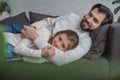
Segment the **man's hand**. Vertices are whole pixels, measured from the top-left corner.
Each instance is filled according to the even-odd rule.
[[[45,58],[48,57],[50,58],[54,56],[55,54],[55,50],[53,46],[48,46],[42,49],[42,53],[41,56]]]
[[[33,41],[38,37],[38,34],[35,27],[31,26],[24,26],[21,32],[21,37],[24,38],[28,38]]]

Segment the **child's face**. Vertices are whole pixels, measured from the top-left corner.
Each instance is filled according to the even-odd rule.
[[[68,50],[68,49],[72,43],[70,41],[67,36],[68,35],[61,33],[63,34],[59,34],[53,38],[52,43],[52,45],[61,50],[64,51]]]

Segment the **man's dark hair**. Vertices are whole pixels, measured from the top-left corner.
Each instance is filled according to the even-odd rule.
[[[106,14],[106,18],[105,19],[101,25],[108,24],[109,23],[110,25],[113,21],[113,14],[109,8],[101,4],[96,4],[91,8],[90,12],[91,11],[96,8],[98,8],[98,11],[102,13]]]

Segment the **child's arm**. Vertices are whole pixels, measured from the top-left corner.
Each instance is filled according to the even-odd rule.
[[[48,40],[49,40],[51,36],[51,32],[46,28],[42,28],[38,30],[32,28],[25,26],[27,27],[23,27],[25,28],[23,29],[30,28],[28,32],[26,32],[30,34],[26,36],[24,36],[24,29],[21,34],[25,37],[29,36],[33,37],[30,35],[32,35],[36,33],[37,33],[38,37],[39,35],[39,40],[37,44],[40,45],[38,47],[39,49],[43,48],[48,45],[49,45]],[[31,37],[30,40],[32,41]],[[32,36],[34,37],[36,35]]]
[[[31,42],[29,39],[23,39],[15,46],[14,51],[15,53],[20,55],[33,57],[40,58],[41,58],[41,50],[34,50],[29,48],[28,45],[32,43]]]
[[[39,42],[36,44],[39,44],[39,48],[38,46],[39,50],[34,50],[29,48],[28,47],[29,44],[31,44],[31,41],[28,39],[24,39],[19,42],[15,47],[14,52],[15,50],[15,53],[25,56],[35,57],[40,58],[41,56],[41,50],[39,49],[41,49],[47,46],[48,45],[49,45],[48,41],[49,37],[51,34],[49,30],[45,28],[41,28],[41,29],[38,30],[40,31],[37,31],[40,37]]]

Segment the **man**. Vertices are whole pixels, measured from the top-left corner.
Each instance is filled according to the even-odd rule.
[[[55,48],[53,48],[53,50],[55,49],[55,53],[45,52],[46,48],[47,47],[43,48],[42,53],[41,52],[40,57],[42,57],[46,58],[52,62],[53,63],[59,66],[62,65],[72,62],[79,59],[85,55],[88,51],[90,47],[91,43],[91,40],[89,36],[88,32],[92,31],[98,28],[102,25],[110,23],[110,25],[113,21],[113,15],[109,8],[101,4],[97,4],[95,5],[94,5],[87,15],[84,16],[82,20],[77,15],[72,13],[72,14],[67,15],[56,18],[48,18],[42,21],[39,21],[33,24],[36,28],[39,27],[46,27],[54,34],[59,31],[61,30],[70,29],[74,30],[78,33],[79,37],[79,45],[73,50],[68,51],[64,52],[59,50]],[[39,35],[37,33],[36,29],[35,29],[31,27],[24,27],[22,30],[22,36],[26,37],[27,38],[31,39],[35,45],[39,47],[39,43],[40,39]]]

